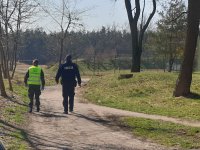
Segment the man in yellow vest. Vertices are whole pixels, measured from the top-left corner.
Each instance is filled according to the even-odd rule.
[[[33,65],[30,67],[29,68],[24,78],[24,82],[27,87],[28,85],[28,95],[30,100],[29,107],[29,111],[31,114],[33,106],[33,102],[34,96],[36,101],[35,103],[37,108],[37,112],[41,111],[40,110],[40,101],[39,97],[41,94],[41,90],[45,90],[44,89],[45,84],[44,73],[41,67],[38,66],[38,62],[39,63],[37,59],[34,59],[33,61]]]

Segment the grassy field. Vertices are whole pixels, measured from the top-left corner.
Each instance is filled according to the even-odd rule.
[[[173,97],[173,92],[178,74],[159,71],[145,71],[140,73],[134,73],[133,78],[129,79],[118,79],[119,74],[110,74],[99,76],[93,76],[89,82],[85,90],[84,96],[91,102],[96,104],[120,109],[137,112],[160,115],[184,119],[196,121],[200,121],[200,96],[197,94],[192,98],[179,97],[177,98]],[[127,127],[136,136],[142,138],[151,140],[167,146],[175,146],[180,147],[183,149],[200,148],[200,128],[195,128],[176,124],[162,121],[157,121],[141,118],[134,118],[130,117],[120,119],[120,124]],[[191,87],[193,93],[200,93],[200,73],[194,73],[193,76],[192,89]],[[121,73],[127,73],[126,71]]]

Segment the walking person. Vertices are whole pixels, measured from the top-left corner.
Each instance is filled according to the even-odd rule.
[[[62,89],[63,101],[64,113],[67,114],[68,114],[68,102],[69,104],[69,111],[73,113],[74,103],[75,88],[78,80],[78,85],[81,86],[81,79],[78,67],[75,63],[72,62],[72,57],[71,55],[67,55],[66,58],[66,62],[60,66],[57,72],[55,80],[58,85],[59,81],[60,76],[61,78]],[[77,77],[77,82],[76,80]]]
[[[39,61],[36,59],[34,59],[32,63],[32,64],[31,68],[30,66],[24,78],[24,82],[27,87],[28,85],[28,96],[30,100],[29,107],[29,111],[31,114],[33,107],[33,102],[35,97],[35,104],[37,108],[37,112],[41,111],[40,110],[40,100],[39,96],[41,95],[41,90],[45,90],[44,89],[45,84],[44,73],[41,67],[39,65],[38,67]]]

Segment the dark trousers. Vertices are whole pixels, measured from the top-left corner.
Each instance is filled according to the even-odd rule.
[[[68,102],[69,104],[69,110],[72,111],[73,111],[74,105],[74,97],[75,93],[74,90],[75,90],[74,86],[69,87],[64,85],[62,86],[63,98],[63,103],[64,111],[67,112],[68,112]]]
[[[28,91],[28,95],[30,100],[29,107],[32,108],[33,106],[34,97],[36,101],[35,103],[38,109],[40,105],[40,101],[39,97],[41,94],[40,85],[29,85]]]

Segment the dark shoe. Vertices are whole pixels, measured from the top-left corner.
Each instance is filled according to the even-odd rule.
[[[68,111],[64,111],[64,114],[68,114]]]
[[[37,106],[37,112],[41,111],[40,110],[39,106],[38,108]]]
[[[29,108],[29,113],[32,113],[32,108]]]

